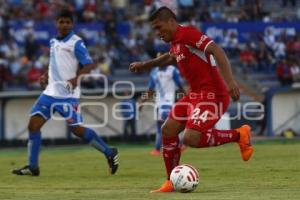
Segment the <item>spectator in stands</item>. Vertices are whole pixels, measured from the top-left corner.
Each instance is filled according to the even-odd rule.
[[[212,21],[211,15],[207,6],[203,6],[201,9],[201,14],[200,12],[199,20],[203,22],[208,22]]]
[[[246,44],[246,45],[242,51],[240,53],[240,61],[242,65],[244,72],[252,72],[256,70],[257,68],[257,63],[255,57],[255,55],[249,44]]]
[[[292,84],[293,81],[291,71],[289,66],[288,65],[286,60],[284,59],[283,59],[279,61],[276,67],[276,71],[277,77],[280,82],[282,86],[284,86]]]
[[[282,0],[282,3],[283,7],[286,7],[290,1],[292,7],[295,7],[296,5],[296,0]]]
[[[111,12],[107,13],[107,14],[104,19],[105,24],[104,27],[105,33],[108,38],[109,41],[113,40],[114,37],[112,36],[115,36],[116,32],[116,28],[117,22],[116,16],[114,14],[112,10]]]
[[[290,38],[286,44],[286,51],[289,55],[293,54],[291,55],[300,55],[300,33],[297,37],[297,35],[293,37]]]
[[[29,70],[28,69],[27,76],[27,80],[28,88],[31,90],[36,90],[41,89],[39,79],[40,81],[40,78],[44,72],[34,65],[33,64]]]
[[[178,0],[178,6],[179,10],[178,11],[178,15],[181,21],[190,23],[195,16],[196,15],[195,6],[194,0]]]
[[[126,14],[126,7],[128,6],[129,0],[112,0],[112,7],[116,10],[117,16],[118,21],[119,21],[123,20]]]
[[[222,46],[226,51],[226,52],[230,57],[234,57],[238,55],[239,49],[238,50],[239,41],[238,43],[237,33],[236,33],[233,31],[227,31],[225,34],[225,35]]]
[[[220,6],[217,4],[213,4],[213,5],[210,11],[210,15],[213,21],[218,22],[222,21],[223,18]]]
[[[275,42],[273,46],[273,48],[274,54],[277,59],[284,58],[286,57],[286,47],[284,41],[284,39],[281,35]]]
[[[120,61],[120,53],[116,47],[112,44],[108,44],[107,46],[106,44],[106,48],[107,56],[111,59],[110,70],[110,74],[112,75],[114,74],[114,70],[115,68],[119,68],[121,64]]]
[[[267,28],[264,34],[264,35],[263,39],[265,43],[268,48],[268,49],[273,50],[273,46],[275,42],[275,37],[276,39],[274,32],[275,31],[271,28]]]
[[[6,88],[7,82],[11,80],[11,76],[8,68],[8,63],[7,61],[4,57],[3,53],[0,52],[0,90],[2,90],[5,86]]]
[[[259,42],[257,51],[256,52],[256,56],[258,67],[258,71],[263,71],[268,73],[273,71],[271,71],[272,56],[267,49],[263,41]]]
[[[155,49],[155,43],[154,45],[155,38],[155,34],[153,32],[150,32],[149,31],[148,36],[144,44],[145,44],[145,49],[147,53],[151,58],[155,58],[156,56],[157,51]]]
[[[38,45],[34,38],[34,35],[32,34],[28,34],[25,41],[25,54],[28,58],[29,60],[33,60],[31,59],[35,58],[36,54],[38,50]]]
[[[121,103],[120,110],[121,108],[123,119],[123,137],[124,141],[128,141],[132,142],[136,141],[136,101],[134,98],[130,97],[131,93],[131,91],[125,91],[124,94],[125,97],[129,97],[127,98],[122,100]]]
[[[111,59],[107,54],[106,52],[105,54],[100,56],[97,63],[97,67],[100,69],[100,73],[107,77],[107,78],[110,83],[112,79],[111,74],[111,63],[112,63]]]
[[[291,64],[290,68],[293,81],[294,82],[300,82],[300,67],[296,60],[291,60]]]
[[[179,6],[181,7],[192,8],[194,5],[194,0],[178,0]]]
[[[229,7],[233,6],[233,5],[235,2],[235,0],[225,0],[226,6],[230,6]]]

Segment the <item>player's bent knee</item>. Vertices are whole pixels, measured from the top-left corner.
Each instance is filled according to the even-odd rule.
[[[176,121],[171,119],[167,119],[167,121],[165,121],[165,122],[162,126],[161,130],[162,132],[162,136],[168,137],[177,136],[180,132],[184,130],[185,126],[184,124],[181,124]]]
[[[32,123],[29,123],[28,126],[28,131],[32,133],[40,131],[40,129],[41,127]]]
[[[43,125],[39,123],[34,120],[30,120],[30,122],[29,122],[27,127],[29,132],[33,133],[36,132],[40,131],[40,130],[42,126]]]
[[[164,123],[162,126],[161,130],[162,134],[162,136],[166,136],[167,137],[175,135],[174,134],[171,128],[168,124]]]
[[[27,129],[28,127],[29,132],[33,133],[35,132],[39,132],[42,127],[47,120],[46,120],[40,115],[33,115],[35,116],[31,116],[31,117],[28,124]]]

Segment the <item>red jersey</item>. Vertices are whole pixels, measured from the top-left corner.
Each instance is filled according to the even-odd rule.
[[[186,79],[190,86],[190,92],[213,92],[218,95],[228,94],[227,88],[221,76],[217,67],[216,62],[213,55],[205,52],[208,45],[213,41],[208,37],[199,31],[195,27],[189,26],[184,26],[178,25],[178,26],[171,44],[170,54],[176,58],[178,66],[182,76]]]

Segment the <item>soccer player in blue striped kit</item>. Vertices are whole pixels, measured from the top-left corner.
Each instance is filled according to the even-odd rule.
[[[50,58],[48,70],[41,78],[41,84],[47,86],[32,108],[28,125],[29,136],[28,145],[28,165],[18,169],[14,169],[11,173],[18,175],[40,176],[39,163],[38,161],[41,143],[41,128],[51,117],[52,111],[56,112],[65,118],[72,133],[89,143],[95,148],[104,154],[108,162],[110,174],[115,174],[118,168],[118,152],[116,148],[110,148],[94,130],[83,126],[82,116],[76,111],[79,104],[80,90],[77,84],[79,76],[84,74],[88,74],[95,66],[81,38],[73,32],[73,25],[74,25],[72,12],[63,9],[56,17],[56,25],[58,36],[50,40]]]

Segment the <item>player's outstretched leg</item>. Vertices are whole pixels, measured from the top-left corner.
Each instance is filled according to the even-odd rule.
[[[160,188],[155,190],[151,191],[151,193],[162,192],[172,192],[175,190],[174,189],[170,180],[170,175],[172,170],[179,164],[181,152],[179,146],[179,139],[178,134],[184,129],[185,125],[181,124],[178,122],[172,119],[167,119],[162,128],[162,140],[163,152],[162,152],[164,160],[166,170],[167,174],[167,180],[162,184]]]
[[[96,149],[104,154],[107,160],[109,166],[109,170],[110,174],[114,174],[117,172],[119,164],[118,157],[118,150],[115,148],[110,148],[94,130],[84,127],[78,125],[76,126],[71,126],[71,130],[73,133],[87,142]]]
[[[238,142],[239,148],[240,146],[240,151],[242,158],[244,161],[248,161],[251,157],[254,151],[254,149],[251,143],[251,127],[248,125],[244,125],[239,128],[235,130],[238,132],[239,132],[240,136]]]
[[[228,143],[237,142],[239,145],[242,158],[245,161],[249,160],[253,153],[253,147],[251,144],[251,130],[250,126],[246,125],[243,125],[243,126],[237,129],[225,130],[211,129],[204,131],[200,132],[195,130],[190,129],[186,129],[185,132],[185,144],[187,144],[192,147],[199,148],[205,148],[209,147],[218,146]]]
[[[38,161],[40,149],[41,143],[41,134],[40,129],[46,121],[42,116],[38,115],[35,115],[30,118],[28,126],[29,135],[28,142],[28,165],[25,166],[17,169],[12,170],[12,173],[18,175],[40,176],[39,163]]]

